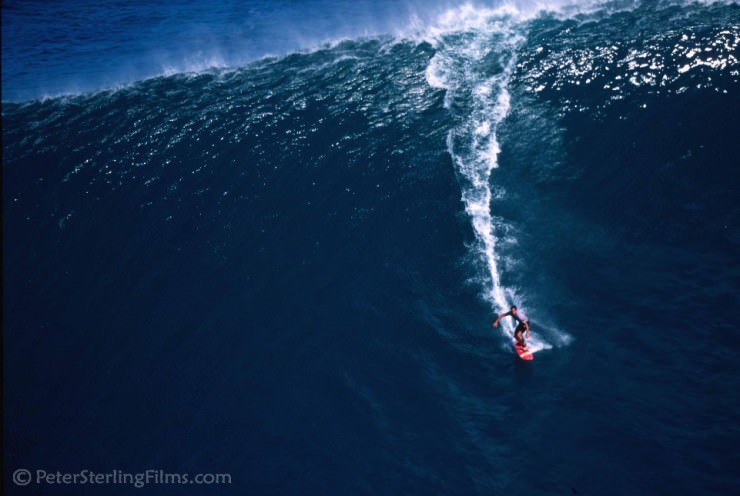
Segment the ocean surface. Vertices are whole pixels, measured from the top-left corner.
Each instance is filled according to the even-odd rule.
[[[424,3],[381,1],[67,1],[6,1],[2,7],[3,326],[4,494],[499,495],[735,495],[740,492],[740,336],[735,326],[740,318],[740,7],[736,3],[679,1]],[[231,474],[229,484],[78,484],[38,480],[38,471],[75,475],[84,470],[101,473]],[[512,351],[512,323],[490,324],[514,303],[530,317],[533,362],[522,362]],[[28,470],[33,480],[18,479],[18,470]]]

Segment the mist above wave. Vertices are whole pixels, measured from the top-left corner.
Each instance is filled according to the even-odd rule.
[[[521,22],[547,13],[562,17],[633,8],[639,1],[499,1],[458,3],[447,0],[397,2],[392,0],[343,2],[336,0],[310,0],[302,2],[253,0],[220,4],[199,1],[159,2],[106,0],[102,2],[24,3],[4,2],[3,7],[3,64],[2,86],[4,101],[16,101],[109,88],[157,76],[239,67],[267,56],[280,56],[313,49],[342,40],[386,36],[415,40],[428,39],[445,32],[475,28],[493,12],[504,12]]]

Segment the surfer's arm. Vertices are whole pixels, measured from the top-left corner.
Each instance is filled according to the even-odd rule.
[[[530,327],[528,321],[524,322],[526,330],[526,337],[529,338],[530,332]]]
[[[499,315],[496,320],[493,324],[493,327],[497,327],[499,323],[500,319],[508,315],[510,315],[510,312],[506,312]]]

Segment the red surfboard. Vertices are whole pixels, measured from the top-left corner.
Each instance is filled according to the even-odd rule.
[[[522,346],[518,344],[515,343],[515,348],[517,355],[523,360],[525,360],[530,361],[534,359],[533,354],[526,346]]]

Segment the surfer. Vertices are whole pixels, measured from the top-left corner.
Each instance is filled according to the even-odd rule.
[[[503,317],[510,316],[518,322],[518,324],[515,330],[515,337],[517,344],[526,349],[526,344],[524,340],[523,334],[526,330],[526,338],[529,338],[530,335],[528,319],[524,313],[524,312],[518,310],[516,306],[512,306],[510,311],[499,315],[495,322],[493,323],[493,327],[497,327],[500,321]]]

